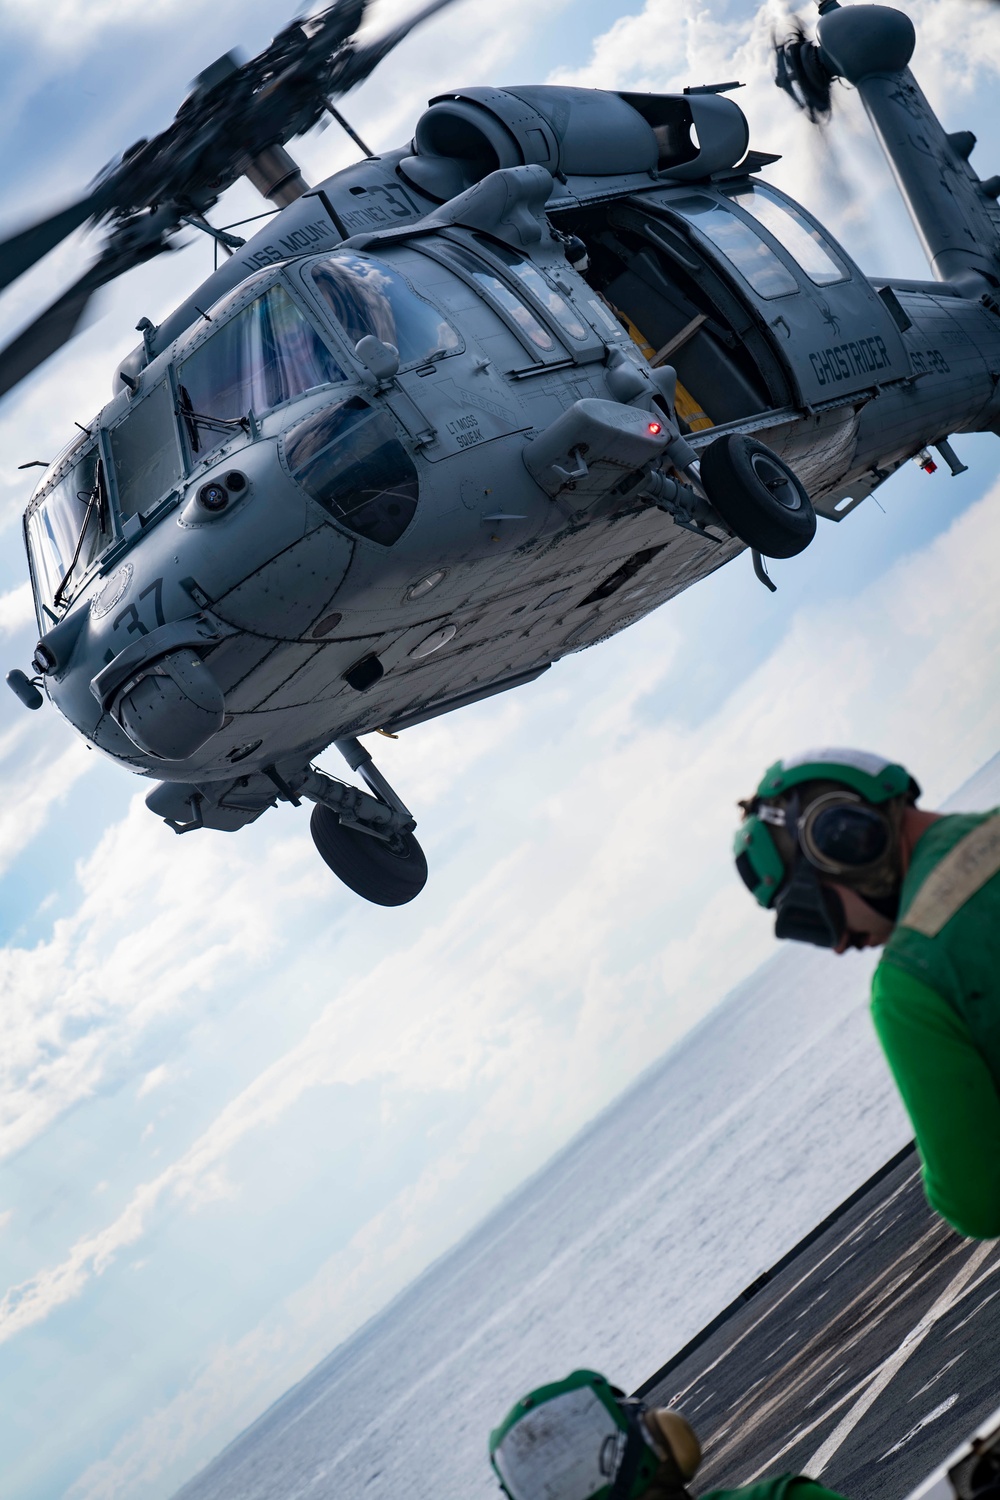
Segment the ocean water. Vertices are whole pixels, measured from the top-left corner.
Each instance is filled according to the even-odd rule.
[[[525,1390],[579,1366],[595,1367],[631,1390],[911,1137],[877,1046],[865,1008],[872,954],[830,956],[789,944],[732,993],[716,1010],[474,1231],[316,1368],[178,1493],[181,1500],[485,1500],[498,1492],[486,1459],[487,1432]],[[951,799],[956,808],[988,807],[1000,802],[999,756]]]

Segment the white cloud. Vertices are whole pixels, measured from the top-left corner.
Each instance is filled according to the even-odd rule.
[[[125,820],[107,831],[94,854],[77,869],[84,897],[74,915],[55,922],[50,939],[29,950],[12,946],[0,951],[0,993],[4,995],[5,1045],[0,1063],[0,1156],[21,1148],[68,1108],[97,1089],[148,1025],[209,992],[225,977],[237,978],[269,958],[280,945],[282,926],[292,912],[316,899],[315,884],[305,870],[306,840],[274,837],[266,851],[274,887],[262,885],[257,867],[236,839],[210,838],[194,848],[175,840],[149,813],[137,795]]]
[[[192,18],[204,11],[197,0],[147,0],[140,8],[129,4],[129,0],[52,0],[43,8],[28,8],[18,4],[18,0],[0,0],[0,17],[10,28],[27,30],[34,39],[43,43],[46,52],[58,62],[60,55],[73,50],[77,52],[93,43],[95,34],[123,29],[150,31],[166,25],[177,27],[189,25]]]
[[[68,735],[64,725],[43,708],[36,717],[23,710],[20,722],[0,736],[0,874],[7,870],[18,855],[31,844],[55,808],[64,802],[73,787],[91,767],[92,758],[84,744]]]
[[[137,1091],[137,1098],[141,1098],[163,1085],[169,1076],[170,1071],[166,1064],[160,1064],[149,1071],[143,1079]]]
[[[0,636],[13,634],[32,625],[35,620],[30,583],[26,582],[0,596]]]

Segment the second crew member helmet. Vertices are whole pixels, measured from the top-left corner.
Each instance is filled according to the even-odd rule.
[[[696,1436],[681,1415],[667,1411],[646,1411],[641,1402],[627,1396],[596,1371],[577,1370],[563,1380],[537,1388],[519,1400],[489,1438],[490,1461],[509,1500],[631,1500],[685,1497],[684,1482],[692,1477],[702,1457]]]
[[[921,795],[919,785],[903,766],[867,752],[848,749],[823,749],[773,763],[752,797],[741,803],[745,817],[733,843],[737,871],[760,905],[776,911],[775,936],[834,948],[847,932],[842,903],[830,885],[834,882],[855,889],[873,908],[894,921],[898,913],[902,873],[899,849],[899,834],[903,813]]]

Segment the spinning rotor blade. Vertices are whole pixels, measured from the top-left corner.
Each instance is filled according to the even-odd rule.
[[[0,243],[0,292],[58,245],[62,240],[79,227],[99,208],[101,194],[91,193],[76,203],[14,235]]]
[[[832,108],[831,92],[832,78],[823,62],[819,45],[809,40],[800,22],[795,19],[791,34],[780,40],[772,33],[772,45],[775,55],[775,85],[785,91],[799,108],[805,111],[813,124],[829,119]]]
[[[0,398],[25,378],[73,337],[94,294],[117,276],[169,248],[159,220],[171,218],[169,210],[142,221],[139,226],[127,225],[119,233],[120,242],[112,241],[108,248],[77,282],[66,291],[0,352]]]
[[[113,272],[94,285],[91,271],[51,305],[0,352],[0,399],[67,343],[77,331],[87,307],[98,288],[113,278]]]
[[[230,53],[203,71],[164,132],[137,142],[103,172],[84,198],[0,243],[0,292],[87,220],[108,225],[104,251],[88,271],[0,353],[0,398],[72,337],[94,292],[120,274],[165,249],[185,223],[198,222],[240,176],[245,175],[277,203],[280,180],[270,191],[264,159],[293,138],[315,127],[336,98],[362,81],[415,27],[452,1],[433,0],[376,42],[359,46],[353,40],[370,0],[337,0],[311,17],[290,23],[260,54],[242,64]]]
[[[430,0],[429,4],[400,24],[375,43],[353,48],[344,60],[343,68],[337,70],[334,87],[330,92],[342,95],[368,77],[390,52],[418,26],[451,3],[453,0]]]
[[[84,285],[88,278],[83,278],[44,312],[6,347],[0,354],[0,396],[4,395],[65,344],[75,333],[95,289]]]

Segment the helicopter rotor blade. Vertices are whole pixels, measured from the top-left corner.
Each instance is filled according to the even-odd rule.
[[[54,354],[74,336],[95,293],[122,273],[171,248],[168,238],[170,230],[150,219],[140,226],[125,226],[120,233],[120,243],[113,239],[105,251],[82,276],[6,346],[0,353],[0,398]],[[164,220],[169,218],[169,209],[161,212]]]
[[[32,372],[67,342],[76,331],[95,289],[82,289],[78,283],[47,309],[0,352],[0,396],[4,395]]]
[[[813,124],[828,120],[832,110],[831,89],[833,78],[823,61],[820,47],[809,39],[800,21],[794,18],[791,33],[780,39],[772,32],[772,46],[775,56],[775,84],[791,98],[798,108],[803,109]]]
[[[245,170],[244,163],[314,127],[335,98],[362,82],[413,29],[452,1],[432,0],[376,42],[359,45],[353,40],[370,0],[336,0],[310,18],[291,22],[258,56],[241,65],[231,53],[203,72],[165,130],[134,145],[106,169],[84,198],[0,243],[0,292],[87,220],[110,223],[103,252],[83,276],[0,352],[0,398],[72,338],[95,291],[125,271],[168,248],[183,223],[202,216]]]
[[[100,208],[101,194],[89,193],[86,197],[20,232],[0,243],[0,292],[4,289],[53,249],[72,232],[83,224]]]
[[[451,4],[454,0],[431,0],[428,4],[402,22],[374,43],[359,46],[351,49],[344,58],[342,66],[337,68],[331,93],[339,97],[368,78],[391,51],[415,29],[438,12]]]

